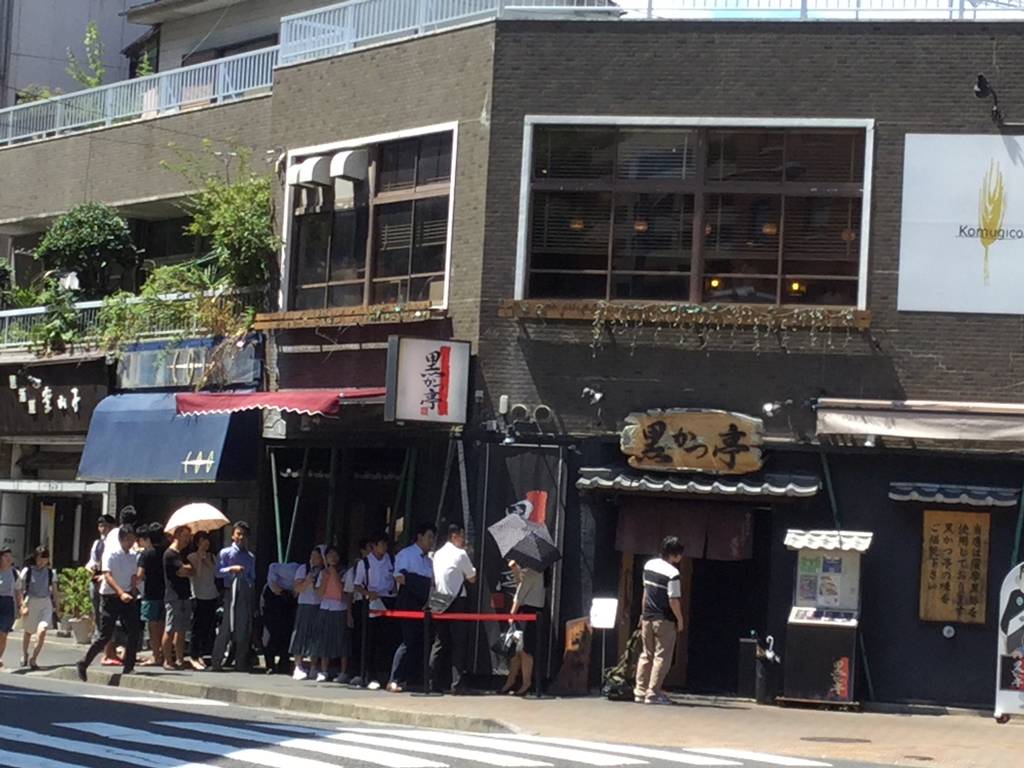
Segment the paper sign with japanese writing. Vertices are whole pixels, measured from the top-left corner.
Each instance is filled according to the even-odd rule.
[[[691,471],[718,474],[742,474],[757,471],[762,465],[763,421],[741,414],[711,410],[674,409],[630,414],[626,419],[626,426],[621,436],[621,451],[629,457],[629,465],[638,469],[662,471]]]
[[[920,596],[920,618],[925,621],[986,624],[987,581],[990,533],[990,515],[985,513],[946,511],[924,511]]]

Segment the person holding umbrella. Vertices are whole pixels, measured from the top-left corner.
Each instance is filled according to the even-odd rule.
[[[538,614],[545,606],[545,582],[543,573],[521,566],[516,560],[509,560],[508,565],[512,572],[517,584],[511,610],[511,614]],[[523,641],[515,656],[510,660],[508,677],[500,693],[513,693],[513,688],[521,673],[522,682],[518,690],[514,691],[514,695],[522,696],[529,692],[533,682],[534,657],[536,653],[538,634],[536,620],[522,623]],[[509,619],[509,626],[515,625],[515,620]]]
[[[172,540],[162,557],[165,580],[165,615],[166,629],[163,641],[163,650],[164,668],[172,670],[181,670],[186,668],[185,653],[186,636],[191,626],[192,618],[191,586],[189,578],[193,573],[192,567],[185,559],[184,553],[192,542],[193,535],[189,526],[183,525],[173,529]]]

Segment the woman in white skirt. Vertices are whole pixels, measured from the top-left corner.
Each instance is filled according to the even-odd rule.
[[[56,577],[50,566],[50,553],[46,547],[40,546],[35,549],[21,573],[21,591],[25,598],[22,604],[21,614],[24,630],[22,650],[22,667],[28,667],[34,670],[38,669],[38,658],[45,642],[47,631],[53,624],[53,617],[58,597]],[[30,655],[30,649],[33,634],[36,636],[35,646]]]
[[[313,651],[313,640],[315,636],[321,600],[316,585],[325,565],[322,547],[316,546],[311,552],[307,563],[300,566],[296,572],[293,589],[298,598],[298,604],[294,630],[289,651],[295,660],[294,680],[305,680],[315,676],[317,659]]]
[[[313,645],[313,655],[319,658],[320,670],[316,677],[316,682],[325,682],[328,678],[328,671],[331,661],[346,656],[345,643],[346,637],[344,593],[339,551],[333,546],[328,546],[324,552],[325,568],[320,574],[316,588],[321,599]]]

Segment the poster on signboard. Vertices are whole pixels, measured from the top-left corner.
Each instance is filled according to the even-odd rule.
[[[1024,314],[1024,296],[1018,288],[1024,281],[1024,138],[1000,134],[984,135],[908,134],[905,138],[898,297],[898,310],[905,311]]]

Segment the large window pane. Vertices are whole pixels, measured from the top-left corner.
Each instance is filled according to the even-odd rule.
[[[793,182],[862,182],[864,166],[863,160],[864,132],[854,133],[801,132],[790,131],[786,138],[786,180]]]
[[[342,307],[359,306],[363,304],[363,299],[364,287],[363,283],[351,283],[353,284],[333,285],[327,289],[327,305],[330,307]]]
[[[428,198],[416,201],[414,209],[414,235],[411,274],[444,272],[448,225],[449,197]]]
[[[531,238],[531,268],[538,269],[587,270],[607,270],[612,199],[609,193],[535,192],[533,204]]]
[[[689,131],[668,130],[656,131],[623,130],[620,134],[617,153],[616,174],[619,179],[632,179],[687,180],[696,174],[696,133]]]
[[[409,274],[411,250],[413,239],[413,226],[412,221],[413,201],[380,206],[376,210],[376,255],[374,272],[376,277],[388,277]]]
[[[692,250],[693,198],[687,195],[661,194],[621,194],[616,196],[613,260],[613,269],[620,270],[689,272]]]
[[[333,215],[333,226],[331,248],[330,279],[332,282],[363,279],[365,275],[365,223],[366,209],[336,210]]]
[[[327,278],[327,267],[330,238],[331,215],[327,213],[301,216],[295,219],[298,229],[295,282],[297,286],[325,282]]]
[[[712,132],[709,136],[708,148],[707,177],[709,181],[747,182],[782,181],[784,135],[782,131],[735,131],[731,132]]]
[[[448,181],[451,174],[452,150],[452,134],[448,132],[424,137],[421,140],[416,184],[420,186]]]
[[[410,139],[401,141],[392,142],[382,145],[380,151],[380,164],[377,182],[378,191],[385,192],[411,188],[415,186],[416,180],[416,164],[419,139]]]
[[[562,178],[591,179],[611,177],[614,169],[616,133],[614,129],[570,128],[535,128],[534,159],[534,178]]]
[[[785,275],[783,279],[782,304],[798,304],[844,306],[855,306],[857,302],[857,281],[853,279],[809,279],[798,276]]]
[[[778,270],[779,239],[781,228],[781,195],[708,195],[705,223],[704,257],[706,274],[736,274],[774,276]]]
[[[783,241],[783,268],[786,273],[811,276],[857,276],[859,269],[861,200],[855,199],[816,197],[810,198],[786,197]]]
[[[322,285],[318,287],[297,289],[294,296],[293,308],[298,310],[309,309],[320,309],[324,308],[325,294],[325,289]]]

